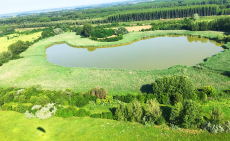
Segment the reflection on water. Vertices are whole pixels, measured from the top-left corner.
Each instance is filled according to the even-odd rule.
[[[215,41],[204,38],[192,37],[188,36],[172,35],[168,35],[166,36],[156,37],[135,42],[129,45],[125,45],[116,47],[102,48],[91,47],[85,48],[77,48],[71,47],[65,44],[57,44],[47,48],[46,52],[48,61],[54,64],[69,67],[84,67],[89,68],[93,67],[100,68],[124,68],[129,70],[136,69],[145,70],[162,69],[166,69],[174,65],[183,65],[192,66],[197,64],[201,62],[204,58],[209,57],[223,50],[220,46],[223,45]]]

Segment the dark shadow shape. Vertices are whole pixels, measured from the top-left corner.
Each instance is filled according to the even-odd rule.
[[[228,71],[224,71],[226,72],[224,72],[220,74],[226,76],[230,77],[230,72]]]
[[[45,131],[42,127],[38,127],[37,129],[45,133]]]
[[[168,122],[169,124],[170,121],[169,120],[172,108],[168,106],[160,106],[160,108],[162,111],[162,115],[165,119],[167,123]]]
[[[112,107],[114,108],[110,108],[108,109],[112,112],[113,116],[115,115],[116,107]]]
[[[142,85],[142,87],[140,89],[141,92],[144,93],[148,93],[146,94],[153,93],[153,82],[152,84],[148,84]]]

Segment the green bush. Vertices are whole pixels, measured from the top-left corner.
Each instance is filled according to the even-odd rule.
[[[164,117],[162,116],[160,116],[156,121],[157,126],[158,125],[161,125],[165,123],[166,122]]]
[[[55,111],[55,116],[59,117],[68,118],[73,116],[74,114],[74,112],[73,111],[66,108],[61,108],[63,109],[57,109],[56,113]]]
[[[160,108],[159,102],[155,99],[153,101],[152,99],[147,101],[145,106],[144,109],[145,113],[144,116],[146,116],[148,120],[149,122],[150,120],[148,119],[150,119],[154,122],[161,116],[162,112]]]
[[[5,104],[7,103],[4,104],[1,106],[2,110],[6,110],[11,111],[12,110],[12,106],[9,104]]]
[[[183,106],[181,102],[179,102],[175,104],[171,111],[169,121],[170,119],[170,123],[176,125],[180,125],[182,122],[182,114]]]
[[[100,114],[92,114],[91,117],[94,118],[101,118],[103,116]]]
[[[122,34],[123,35],[128,33],[128,30],[124,27],[119,27],[116,31],[116,35]]]
[[[216,91],[214,87],[210,86],[204,86],[203,92],[207,94],[208,97],[215,97],[216,95]]]
[[[94,29],[93,26],[92,27],[90,23],[84,23],[83,29],[81,33],[81,35],[85,37],[89,37],[92,33]]]
[[[219,107],[216,108],[215,106],[212,110],[211,112],[210,110],[210,120],[212,124],[222,124],[224,118],[224,114],[225,113],[221,112],[221,108]]]
[[[19,103],[16,108],[16,111],[20,113],[25,113],[28,109],[28,107],[20,103]]]
[[[127,111],[127,115],[125,116],[129,122],[130,121],[140,122],[143,115],[143,112],[141,104],[136,98],[134,101],[133,99],[133,102],[128,104],[127,106],[127,110],[125,111]]]
[[[27,101],[26,96],[24,95],[20,95],[19,98],[19,102],[24,103],[28,102]]]
[[[12,53],[9,51],[2,51],[0,54],[0,60],[2,61],[6,59],[10,60],[12,57]]]
[[[90,116],[90,111],[87,112],[85,109],[78,109],[80,110],[76,110],[74,113],[74,117],[75,116],[81,117]]]
[[[35,104],[36,100],[37,102],[38,97],[36,96],[31,96],[30,101],[31,103]]]
[[[12,92],[8,92],[3,96],[5,104],[6,103],[8,103],[13,101],[14,97],[15,96],[17,92],[15,91],[10,91]]]
[[[183,104],[182,117],[182,126],[186,128],[194,128],[198,127],[202,124],[203,120],[202,112],[201,107],[197,102],[190,100],[184,100]]]
[[[211,133],[220,133],[224,131],[224,129],[221,125],[217,124],[213,124],[209,122],[205,122],[205,123],[201,125],[201,129],[206,130]]]
[[[182,94],[184,100],[185,99],[191,99],[195,100],[197,97],[196,93],[194,92],[195,88],[190,80],[185,76],[179,76],[176,75],[172,76],[165,76],[161,78],[157,78],[153,84],[153,91],[158,101],[162,104],[164,104],[169,103],[170,99],[172,99],[173,94],[178,93]]]
[[[112,112],[103,112],[101,115],[102,118],[107,119],[113,119],[113,115]]]
[[[40,95],[37,99],[35,103],[37,105],[44,105],[48,103],[50,103],[50,99],[45,95]]]
[[[24,51],[29,47],[28,44],[27,45],[24,41],[18,40],[17,42],[12,44],[8,46],[8,50],[10,51],[15,55],[16,55]]]
[[[120,103],[116,109],[114,117],[116,121],[117,119],[118,121],[123,120],[124,121],[127,116],[127,111],[126,104],[121,103],[121,105]]]

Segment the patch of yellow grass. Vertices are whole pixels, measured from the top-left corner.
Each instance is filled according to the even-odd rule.
[[[7,36],[11,37],[12,39],[10,39],[8,40],[6,36],[4,37],[0,37],[0,53],[1,51],[5,51],[9,50],[7,49],[9,45],[18,41],[18,40],[27,41],[32,41],[37,38],[40,37],[42,32],[36,32],[38,33],[34,33],[29,35],[22,35],[18,37],[15,37],[13,38],[12,37],[14,36],[18,36],[18,34],[11,34]]]

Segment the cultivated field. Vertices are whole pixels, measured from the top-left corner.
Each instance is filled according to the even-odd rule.
[[[18,41],[19,40],[26,41],[30,41],[34,40],[39,37],[40,37],[42,32],[36,32],[38,33],[34,33],[29,35],[20,35],[20,36],[18,34],[14,34],[8,35],[11,39],[8,40],[6,36],[4,37],[0,37],[0,52],[2,51],[6,51],[9,45]],[[19,36],[19,37],[13,37],[15,36]]]

